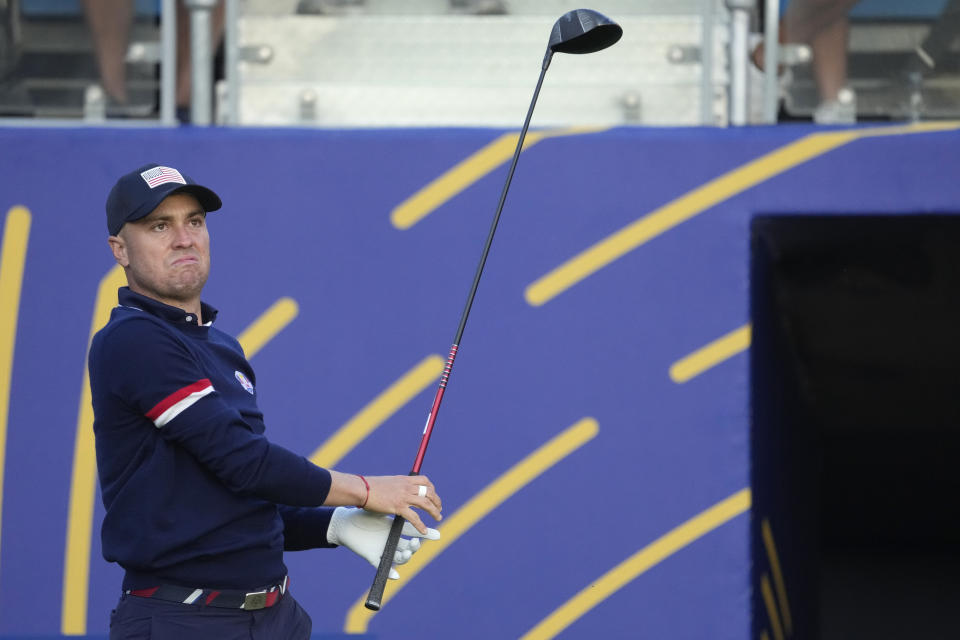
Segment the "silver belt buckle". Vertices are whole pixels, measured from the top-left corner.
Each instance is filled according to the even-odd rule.
[[[245,594],[245,598],[243,606],[243,610],[256,610],[266,608],[267,590],[255,592]]]

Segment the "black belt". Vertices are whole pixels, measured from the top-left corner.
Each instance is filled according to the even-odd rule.
[[[273,606],[283,597],[289,586],[289,578],[285,577],[280,583],[257,591],[247,592],[240,590],[223,590],[185,587],[173,585],[161,585],[145,589],[127,590],[127,594],[138,597],[151,598],[192,605],[251,610],[257,610]]]

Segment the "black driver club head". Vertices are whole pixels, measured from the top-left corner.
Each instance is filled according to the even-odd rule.
[[[588,9],[576,9],[566,13],[557,20],[553,27],[548,46],[550,51],[555,52],[578,54],[590,53],[604,49],[616,43],[621,37],[623,32],[621,27],[611,19],[595,11]]]

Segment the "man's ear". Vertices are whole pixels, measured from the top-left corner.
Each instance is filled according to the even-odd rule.
[[[125,268],[129,266],[129,261],[126,244],[123,238],[118,235],[112,235],[107,239],[116,262],[121,266]]]

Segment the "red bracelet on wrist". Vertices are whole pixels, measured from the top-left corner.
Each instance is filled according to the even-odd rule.
[[[363,502],[359,507],[364,508],[367,503],[369,499],[370,493],[370,486],[368,482],[364,476],[359,474],[355,474],[360,478],[364,485],[366,489],[366,494],[365,498]]]

